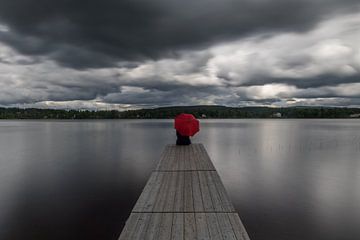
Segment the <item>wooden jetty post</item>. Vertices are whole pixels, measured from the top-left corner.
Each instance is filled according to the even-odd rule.
[[[194,144],[187,146],[167,145],[156,168],[152,173],[149,179],[132,211],[118,240],[203,240],[207,239],[216,240],[249,240],[248,235],[240,219],[228,197],[225,188],[206,151],[202,144]]]

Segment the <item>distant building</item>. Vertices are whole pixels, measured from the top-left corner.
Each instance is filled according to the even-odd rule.
[[[271,115],[271,117],[276,118],[281,118],[282,116],[282,114],[280,113],[275,113]]]
[[[360,117],[360,113],[356,114],[351,114],[350,117],[353,118],[359,118]]]

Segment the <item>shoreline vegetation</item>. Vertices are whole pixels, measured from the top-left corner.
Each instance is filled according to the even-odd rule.
[[[19,108],[0,108],[0,119],[170,119],[183,112],[192,114],[198,118],[206,118],[210,119],[223,118],[305,118],[360,118],[360,108],[332,107],[288,107],[282,108],[260,107],[236,107],[214,106],[178,106],[176,107],[165,107],[150,109],[130,110],[126,111],[108,110],[95,111],[87,110],[68,110],[46,109],[27,108],[23,109]]]

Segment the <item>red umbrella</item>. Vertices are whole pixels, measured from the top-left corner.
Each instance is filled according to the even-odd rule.
[[[193,136],[200,130],[199,125],[199,120],[198,120],[191,114],[187,114],[184,113],[177,115],[175,118],[174,128],[183,136]]]

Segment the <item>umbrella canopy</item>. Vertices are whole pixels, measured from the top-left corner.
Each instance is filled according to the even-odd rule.
[[[199,124],[199,120],[198,120],[191,114],[187,114],[184,113],[177,115],[175,118],[174,128],[183,136],[194,136],[200,129]]]

